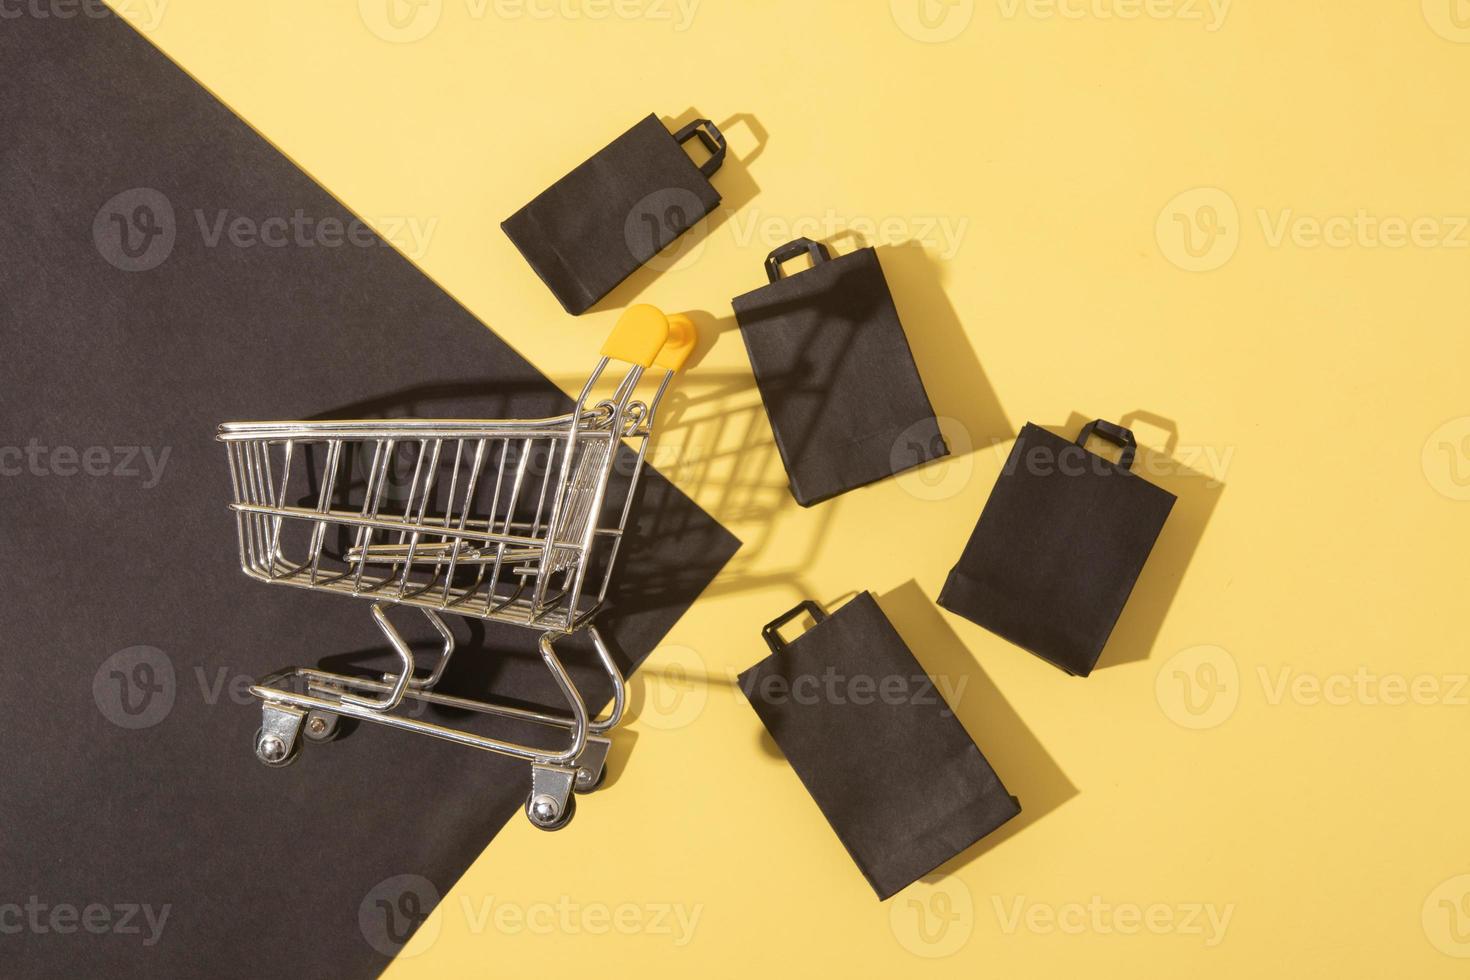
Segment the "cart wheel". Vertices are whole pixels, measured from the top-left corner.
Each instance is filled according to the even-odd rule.
[[[281,768],[292,764],[300,754],[300,741],[296,742],[288,752],[279,736],[265,734],[263,728],[257,730],[254,742],[256,755],[260,762],[270,767]]]
[[[579,768],[576,775],[575,788],[576,793],[590,793],[600,788],[606,780],[607,772],[605,764],[594,776],[591,770],[586,768]]]
[[[543,795],[533,795],[528,799],[525,810],[528,818],[534,827],[547,831],[557,831],[569,824],[574,816],[576,808],[576,800],[574,796],[568,797],[562,809],[551,796]]]
[[[338,734],[340,730],[340,716],[331,712],[312,710],[307,715],[302,731],[305,738],[313,742],[324,743],[333,740]]]

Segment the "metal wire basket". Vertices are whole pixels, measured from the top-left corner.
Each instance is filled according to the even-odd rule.
[[[532,786],[525,810],[535,827],[558,830],[572,818],[576,794],[596,788],[625,702],[625,684],[593,622],[606,598],[660,402],[695,343],[693,324],[683,316],[666,317],[652,306],[634,306],[619,319],[571,413],[534,420],[393,420],[230,422],[218,427],[230,464],[242,570],[257,581],[355,597],[373,602],[372,616],[398,657],[398,669],[375,680],[298,666],[270,674],[250,689],[263,703],[255,755],[270,767],[290,764],[305,740],[328,741],[344,716],[424,734],[531,762]],[[541,657],[569,706],[565,715],[434,692],[455,649],[443,613],[534,629]],[[566,732],[565,744],[533,747],[436,724],[397,711],[406,699],[534,723]],[[585,629],[614,691],[607,717],[593,719],[553,648],[558,639]],[[429,672],[417,673],[411,650],[387,616],[393,606],[417,606],[444,642]],[[609,397],[593,398],[614,360],[629,366]],[[630,480],[611,480],[622,443],[635,452]],[[636,396],[649,371],[657,387],[646,401]]]

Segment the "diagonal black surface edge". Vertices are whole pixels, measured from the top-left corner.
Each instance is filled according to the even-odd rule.
[[[70,19],[19,16],[0,23],[0,336],[0,590],[0,628],[11,682],[0,687],[0,780],[0,973],[17,976],[368,976],[389,961],[368,939],[412,919],[414,891],[425,913],[523,803],[529,780],[524,764],[379,727],[362,728],[278,771],[259,766],[249,747],[260,716],[241,681],[284,666],[382,650],[365,603],[250,583],[238,571],[224,454],[211,435],[221,419],[411,414],[468,417],[540,416],[562,410],[567,400],[540,374],[390,247],[337,244],[241,247],[206,235],[219,216],[352,221],[350,213],[121,21],[82,14]],[[605,625],[626,670],[635,668],[739,546],[735,539],[655,473],[647,478]],[[461,650],[443,686],[454,693],[496,692],[531,702],[556,703],[528,634],[456,623]],[[568,656],[592,704],[607,698],[582,650]],[[154,674],[114,669],[113,655],[138,646]],[[173,243],[143,237],[172,211]],[[132,232],[137,258],[120,252],[119,221]],[[587,798],[578,821],[597,820],[596,796]]]

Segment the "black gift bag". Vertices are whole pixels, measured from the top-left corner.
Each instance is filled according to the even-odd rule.
[[[1129,472],[1137,449],[1133,433],[1122,426],[1099,420],[1087,424],[1074,444],[1029,422],[1022,430],[963,553],[950,574],[938,601],[940,605],[1027,649],[1071,674],[1085,676],[1092,671],[1176,499],[1174,495]],[[1123,448],[1118,464],[1085,449],[1086,440],[1094,433]]]
[[[765,261],[770,284],[733,299],[734,309],[794,497],[803,507],[810,505],[948,454],[887,285],[876,251],[869,247],[832,260],[824,245],[802,237],[775,250]],[[809,252],[813,267],[783,279],[782,263]]]
[[[708,180],[725,161],[726,139],[709,119],[699,119],[672,135],[652,113],[546,190],[501,224],[503,230],[569,313],[584,313],[639,267],[720,204],[721,197]],[[681,145],[696,136],[711,155],[702,165],[695,165]]]
[[[762,630],[772,654],[739,676],[741,689],[873,889],[883,901],[953,857],[1019,813],[1020,808],[870,594],[862,593],[829,616],[815,603],[807,600]],[[778,630],[805,612],[817,624],[790,643],[783,643]]]

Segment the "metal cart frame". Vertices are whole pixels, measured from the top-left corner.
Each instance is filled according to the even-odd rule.
[[[376,622],[398,659],[397,668],[375,680],[305,667],[286,668],[261,679],[250,691],[262,701],[262,724],[255,741],[256,756],[269,767],[294,762],[304,741],[329,741],[344,717],[419,733],[530,762],[532,779],[525,811],[533,825],[550,831],[565,826],[575,812],[575,794],[596,789],[627,698],[624,681],[593,621],[604,604],[662,397],[695,344],[694,326],[685,316],[666,317],[652,306],[634,306],[621,316],[570,413],[552,418],[528,420],[391,420],[231,422],[218,427],[230,464],[241,570],[257,581],[368,599]],[[435,692],[456,645],[443,613],[518,626],[538,632],[538,652],[569,707],[561,714]],[[399,709],[407,700],[532,723],[566,734],[558,745],[526,745],[414,718]],[[614,692],[607,716],[594,719],[553,648],[557,639],[585,630]],[[428,673],[417,672],[411,649],[387,615],[394,606],[416,606],[443,642]],[[637,453],[630,479],[610,494],[614,467],[624,442]],[[629,366],[610,396],[596,400],[593,393],[615,359]],[[647,402],[634,396],[650,369],[657,387]],[[362,471],[360,501],[350,475]]]

